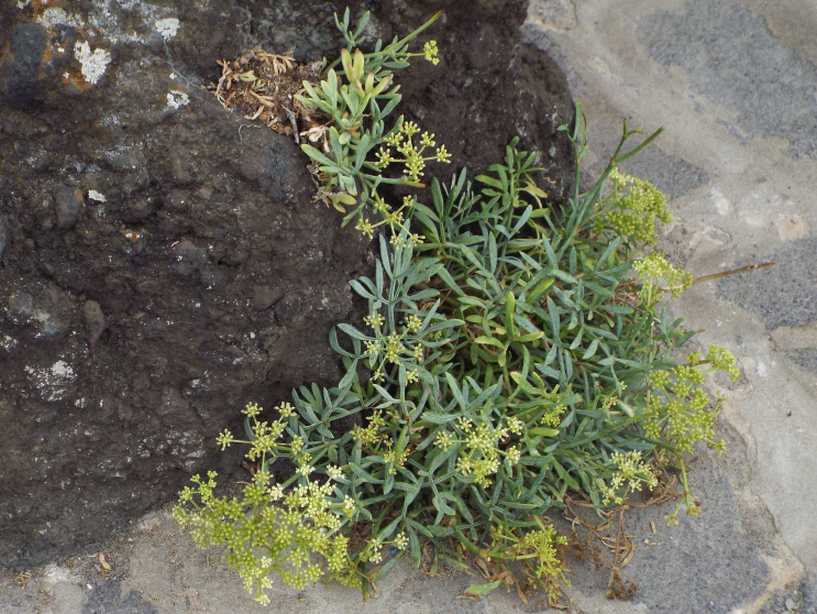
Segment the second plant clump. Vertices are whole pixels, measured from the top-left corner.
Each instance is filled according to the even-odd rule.
[[[693,280],[653,249],[657,223],[670,220],[663,195],[649,183],[620,173],[618,166],[653,139],[626,151],[627,129],[606,170],[586,193],[577,192],[563,207],[552,207],[537,182],[537,155],[510,143],[504,160],[470,182],[464,169],[445,184],[432,178],[429,203],[407,195],[398,206],[388,204],[386,185],[422,186],[425,161],[450,158],[433,136],[399,117],[388,131],[384,122],[401,100],[392,73],[417,55],[438,63],[436,43],[412,53],[408,46],[430,22],[408,36],[365,53],[356,48],[365,23],[351,30],[348,12],[337,22],[348,43],[340,58],[341,74],[330,67],[323,82],[306,85],[302,103],[327,117],[324,149],[304,145],[321,183],[321,198],[339,208],[368,237],[381,225],[374,275],[350,282],[355,292],[368,302],[368,313],[358,325],[339,324],[329,340],[346,372],[336,387],[303,386],[277,406],[274,420],[252,402],[244,408],[246,437],[221,432],[218,445],[244,444],[255,472],[238,497],[216,495],[216,473],[198,476],[182,491],[173,515],[201,547],[224,546],[227,560],[259,602],[268,603],[273,572],[298,589],[325,576],[365,591],[406,552],[418,565],[435,559],[458,565],[480,562],[494,574],[471,592],[482,594],[513,580],[522,588],[542,588],[555,604],[566,576],[560,550],[565,543],[546,516],[563,507],[566,495],[588,501],[599,510],[623,504],[631,494],[655,488],[660,470],[679,472],[686,510],[694,515],[698,508],[689,490],[685,460],[698,442],[720,448],[714,425],[721,403],[703,388],[708,373],[716,369],[738,377],[734,357],[719,347],[678,360],[679,351],[693,335],[662,309],[661,298],[682,292]],[[584,128],[580,110],[570,137],[582,157]],[[394,164],[403,170],[399,176],[384,175]]]

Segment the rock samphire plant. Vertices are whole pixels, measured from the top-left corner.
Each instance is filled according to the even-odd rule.
[[[607,168],[585,193],[578,170],[570,202],[555,207],[537,183],[537,153],[523,151],[514,139],[502,160],[471,180],[464,169],[444,183],[432,177],[427,195],[420,191],[394,202],[393,185],[423,187],[425,162],[449,158],[434,136],[401,117],[388,124],[401,99],[393,73],[418,56],[436,64],[438,49],[432,40],[415,53],[410,45],[434,19],[406,37],[364,53],[357,45],[365,23],[351,30],[348,11],[338,23],[348,45],[318,83],[306,83],[299,102],[326,120],[322,145],[303,145],[319,183],[320,198],[338,208],[365,236],[376,236],[377,255],[373,276],[353,280],[350,287],[369,304],[363,322],[339,324],[328,339],[346,371],[335,387],[301,386],[270,415],[253,403],[245,405],[245,437],[222,431],[219,446],[244,445],[253,471],[237,496],[216,494],[216,472],[195,477],[181,493],[173,515],[201,547],[219,546],[258,602],[266,603],[274,575],[297,588],[327,577],[365,591],[405,553],[418,565],[439,561],[490,570],[489,581],[469,589],[478,596],[504,584],[543,589],[554,604],[566,579],[562,552],[568,538],[559,534],[547,515],[564,509],[567,496],[601,510],[619,506],[635,493],[651,491],[666,472],[680,476],[683,506],[693,515],[698,510],[687,480],[686,460],[698,443],[720,448],[714,428],[720,402],[703,388],[708,372],[719,370],[737,378],[735,359],[721,347],[683,357],[682,348],[693,335],[666,313],[661,299],[682,292],[692,280],[653,248],[658,224],[670,220],[664,197],[653,185],[622,173],[618,166],[657,136],[626,150],[633,133],[626,128]],[[585,150],[583,116],[578,108],[574,127],[567,131],[580,159]]]

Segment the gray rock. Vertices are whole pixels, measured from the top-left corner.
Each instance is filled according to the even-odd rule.
[[[786,351],[785,356],[801,368],[807,370],[817,373],[817,348],[813,347],[808,347],[806,348],[799,348]]]
[[[283,291],[281,288],[266,286],[268,285],[261,285],[253,287],[253,308],[257,311],[262,311],[270,307],[283,296]]]
[[[65,230],[73,227],[77,222],[84,206],[84,201],[81,191],[67,186],[61,185],[56,188],[53,194],[57,224],[58,228]]]
[[[39,82],[38,70],[46,45],[46,31],[40,26],[33,23],[19,23],[12,30],[8,52],[0,62],[0,101],[19,107],[35,103],[41,96],[41,86]]]
[[[745,3],[734,0],[697,0],[679,6],[678,10],[659,10],[641,22],[640,34],[650,55],[660,64],[681,66],[688,71],[691,88],[734,110],[737,116],[731,127],[733,135],[744,140],[757,136],[783,137],[790,140],[792,155],[817,158],[817,114],[806,111],[815,107],[814,91],[817,86],[817,65],[773,35],[763,17],[754,13]]]
[[[33,297],[30,293],[23,291],[14,291],[8,296],[6,309],[7,315],[13,324],[19,325],[23,325],[30,319],[33,314],[34,308],[34,301]]]
[[[227,277],[226,273],[213,266],[207,266],[199,269],[199,277],[201,285],[210,290],[221,286],[226,283]]]
[[[0,216],[0,259],[2,259],[9,241],[9,234],[7,226],[4,217]]]
[[[145,198],[140,198],[129,202],[122,212],[121,214],[123,222],[130,223],[139,223],[146,219],[152,212],[152,208],[149,202]]]
[[[51,337],[62,335],[70,329],[73,318],[74,306],[70,295],[50,284],[43,286],[38,284],[15,289],[9,294],[6,304],[6,315],[9,322],[15,326],[21,326],[30,327],[36,335]]]
[[[208,261],[206,250],[196,245],[191,240],[184,240],[173,246],[173,251],[176,261],[174,267],[177,272],[182,275],[189,275],[194,272],[200,270]]]
[[[727,277],[718,283],[719,290],[723,296],[758,315],[770,330],[782,326],[797,326],[817,321],[817,267],[813,267],[813,258],[817,250],[817,237],[808,237],[786,243],[770,253],[760,253],[751,262],[773,261],[776,266]]]
[[[303,295],[296,292],[287,292],[276,305],[275,310],[276,319],[283,324],[289,324],[303,320],[312,309],[308,301],[307,295]]]
[[[106,327],[106,320],[101,307],[96,301],[90,300],[85,302],[83,309],[83,313],[88,339],[88,343],[92,349],[96,344]]]
[[[83,608],[82,614],[99,614],[109,612],[113,614],[160,614],[158,610],[138,592],[130,590],[126,594],[122,591],[120,578],[113,576],[94,583],[91,591]]]

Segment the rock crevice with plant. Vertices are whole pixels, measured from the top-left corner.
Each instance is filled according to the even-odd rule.
[[[252,473],[237,496],[216,494],[216,473],[196,477],[181,493],[173,515],[201,547],[220,546],[256,600],[265,604],[275,576],[298,589],[326,577],[366,592],[404,554],[419,566],[437,563],[481,569],[487,581],[468,590],[477,596],[513,584],[522,594],[541,588],[555,605],[568,578],[564,552],[569,537],[558,532],[551,518],[565,509],[566,498],[581,500],[601,513],[653,489],[668,475],[678,475],[682,487],[678,507],[693,515],[699,509],[688,482],[686,462],[698,444],[721,448],[715,426],[721,402],[706,390],[706,378],[717,370],[738,377],[734,358],[720,347],[684,354],[692,333],[668,314],[663,300],[681,293],[693,280],[654,249],[659,225],[671,219],[664,197],[651,183],[623,174],[619,165],[649,144],[657,133],[630,147],[636,132],[626,129],[605,170],[584,193],[579,170],[568,202],[553,203],[541,185],[539,157],[512,140],[503,160],[472,177],[465,168],[446,180],[424,177],[427,161],[450,162],[450,154],[434,135],[396,113],[401,100],[395,72],[420,58],[436,65],[440,51],[434,41],[416,42],[438,15],[407,36],[361,50],[366,17],[353,26],[348,11],[337,22],[347,46],[316,82],[304,82],[297,104],[312,116],[311,140],[301,145],[317,182],[317,197],[342,212],[342,220],[376,242],[375,274],[350,281],[352,289],[369,307],[361,323],[339,323],[328,339],[346,371],[336,386],[303,385],[268,414],[253,402],[244,407],[245,435],[221,432],[219,446],[245,445]],[[580,159],[586,148],[583,115],[578,107],[573,126],[563,126]]]

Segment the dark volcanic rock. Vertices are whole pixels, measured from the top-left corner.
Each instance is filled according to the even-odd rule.
[[[9,42],[7,55],[0,70],[0,98],[5,102],[19,106],[31,104],[38,98],[40,88],[38,72],[46,46],[46,30],[37,24],[24,22],[18,24],[12,29]]]
[[[0,259],[2,259],[4,253],[8,242],[8,231],[5,220],[1,215],[0,217]]]
[[[560,125],[572,123],[574,109],[565,77],[554,61],[541,51],[521,41],[519,30],[527,14],[527,0],[382,0],[376,8],[384,39],[405,32],[406,24],[419,24],[436,10],[444,10],[444,16],[419,40],[437,39],[442,62],[434,68],[420,58],[398,78],[403,96],[403,112],[425,128],[435,133],[453,154],[453,166],[481,170],[504,159],[505,147],[514,136],[521,136],[521,146],[541,151],[544,180],[553,199],[562,200],[568,193],[573,181],[573,150],[567,138],[557,131]],[[435,164],[430,166],[431,172],[439,176],[450,174],[451,167]]]
[[[76,224],[82,211],[83,203],[82,195],[80,191],[66,186],[59,186],[54,193],[54,197],[57,227],[60,229],[69,229]]]
[[[218,76],[217,60],[257,46],[307,59],[334,55],[340,43],[332,18],[333,3],[318,0],[202,1],[194,12],[182,1],[110,3],[81,0],[60,7],[36,3],[0,11],[0,85],[0,365],[0,565],[32,564],[86,547],[146,511],[170,501],[191,473],[210,466],[231,471],[238,457],[220,454],[212,440],[224,426],[240,429],[238,409],[250,399],[271,407],[299,383],[335,381],[339,369],[326,340],[332,324],[359,317],[347,281],[369,269],[368,247],[354,231],[340,230],[337,213],[313,202],[313,185],[295,143],[224,110],[203,86]],[[565,82],[552,64],[520,44],[517,30],[526,8],[521,0],[458,2],[389,2],[375,4],[372,33],[387,37],[418,23],[440,5],[447,5],[447,18],[429,34],[439,39],[444,62],[434,68],[421,61],[402,76],[405,109],[453,151],[456,165],[478,166],[498,160],[507,141],[516,133],[545,154],[556,197],[564,191],[574,166],[565,140],[553,130],[573,113]]]
[[[88,337],[88,343],[91,348],[95,346],[97,341],[104,331],[106,324],[105,318],[99,303],[92,301],[86,301],[83,307],[83,313],[85,320],[85,324]]]

